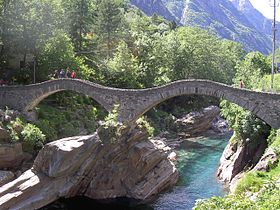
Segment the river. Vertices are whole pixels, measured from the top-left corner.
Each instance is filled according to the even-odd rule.
[[[226,194],[226,190],[220,182],[216,178],[216,171],[219,164],[219,160],[230,136],[226,136],[221,138],[216,137],[188,140],[183,142],[177,151],[178,159],[177,167],[180,173],[180,178],[176,186],[170,190],[163,193],[152,203],[146,205],[142,205],[130,207],[125,205],[123,201],[112,204],[101,204],[85,198],[78,198],[67,200],[63,200],[50,205],[47,207],[41,209],[43,210],[77,210],[81,209],[88,210],[94,209],[103,210],[111,209],[118,210],[190,210],[195,205],[195,201],[198,199],[208,198],[214,196],[220,196]]]

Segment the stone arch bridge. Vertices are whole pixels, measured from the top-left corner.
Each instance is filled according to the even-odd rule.
[[[121,89],[102,86],[88,81],[73,79],[60,79],[56,80],[52,80],[36,84],[24,86],[6,86],[0,87],[0,107],[8,107],[22,111],[24,114],[30,111],[45,98],[57,92],[66,90],[70,90],[90,96],[108,111],[112,110],[115,104],[119,104],[119,120],[123,122],[133,121],[158,104],[172,97],[184,95],[203,95],[226,99],[250,111],[263,120],[273,128],[280,128],[280,94],[260,92],[252,91],[233,87],[223,84],[206,80],[182,80],[173,82],[163,86],[145,89]]]

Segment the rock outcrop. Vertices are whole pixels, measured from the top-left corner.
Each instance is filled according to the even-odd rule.
[[[5,185],[0,188],[0,207],[2,210],[9,209],[37,209],[50,203],[61,197],[67,198],[79,195],[88,197],[94,199],[107,199],[121,197],[126,197],[142,201],[150,199],[164,189],[175,184],[178,177],[178,173],[174,165],[167,157],[174,159],[174,153],[171,153],[170,148],[158,140],[148,140],[147,133],[139,129],[126,128],[119,137],[116,142],[102,141],[96,132],[95,135],[66,138],[47,144],[39,153],[32,168],[24,173],[15,180]]]
[[[234,187],[230,185],[236,184],[238,180],[232,180],[236,177],[242,178],[238,175],[243,173],[246,170],[252,169],[258,162],[262,156],[264,152],[267,147],[267,143],[264,139],[263,141],[257,139],[253,140],[245,139],[247,140],[240,140],[234,143],[230,141],[224,151],[220,160],[220,165],[218,169],[217,174],[218,178],[225,182],[229,184],[232,190]]]
[[[13,144],[1,144],[0,147],[0,169],[7,168],[15,168],[21,165],[22,162],[24,158],[24,154],[22,150],[22,144],[20,143],[15,143]]]
[[[181,118],[176,120],[175,123],[176,129],[178,133],[182,133],[186,136],[194,136],[198,134],[200,135],[204,133],[209,130],[212,126],[215,120],[219,115],[220,111],[219,107],[215,106],[210,106],[206,108],[205,108],[200,112],[191,112]]]
[[[276,166],[278,162],[278,158],[276,153],[274,152],[272,148],[268,148],[263,155],[260,160],[257,164],[253,169],[253,170],[258,171],[268,171],[272,168]]]
[[[1,186],[13,180],[15,175],[14,174],[13,172],[9,171],[0,171],[0,186]]]

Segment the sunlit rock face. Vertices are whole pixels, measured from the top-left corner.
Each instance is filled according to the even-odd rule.
[[[2,210],[7,209],[36,209],[46,205],[56,200],[61,197],[86,196],[93,199],[108,199],[122,197],[126,197],[138,200],[144,202],[151,199],[164,189],[175,184],[178,177],[178,173],[174,165],[170,159],[174,159],[174,155],[169,148],[161,140],[149,140],[146,132],[139,129],[126,128],[115,142],[101,140],[96,132],[94,135],[73,137],[63,139],[47,144],[39,153],[32,168],[24,173],[15,180],[5,185],[0,188],[0,206]]]
[[[224,182],[229,184],[231,190],[234,190],[237,182],[242,176],[243,173],[251,169],[257,165],[259,169],[263,165],[261,157],[262,157],[267,147],[267,141],[259,139],[260,140],[252,140],[248,139],[242,140],[242,139],[237,142],[232,142],[230,141],[224,151],[220,160],[220,165],[217,171],[217,177]]]

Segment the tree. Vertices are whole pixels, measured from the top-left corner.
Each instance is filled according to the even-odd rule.
[[[111,57],[113,49],[117,42],[120,37],[121,31],[122,20],[124,20],[124,17],[120,7],[122,7],[124,2],[121,0],[98,0],[97,3],[96,19],[95,28],[95,32],[98,36],[99,37],[99,41],[101,44],[99,47],[100,51],[101,50],[105,48],[105,50],[107,58]],[[101,45],[104,44],[106,45]]]
[[[113,58],[108,61],[108,73],[106,76],[107,80],[111,86],[125,88],[135,88],[140,87],[140,84],[138,80],[139,74],[137,62],[136,58],[133,55],[130,51],[127,45],[124,41],[121,41]]]
[[[94,72],[93,70],[88,68],[84,63],[83,59],[75,56],[74,48],[70,38],[67,34],[60,30],[55,33],[53,37],[49,38],[40,52],[38,61],[39,69],[38,76],[41,81],[49,79],[51,78],[55,70],[60,70],[61,68],[65,68],[69,67],[71,70],[75,70],[78,74],[80,78],[90,80]]]
[[[68,29],[76,51],[79,52],[84,50],[85,46],[85,42],[87,41],[86,36],[91,32],[91,28],[93,24],[94,20],[95,8],[95,1],[85,0],[63,0],[62,4],[63,4],[67,18],[68,22],[67,24],[69,29]]]
[[[246,88],[252,88],[257,84],[258,84],[260,80],[266,73],[270,72],[271,67],[268,59],[263,55],[259,52],[252,52],[247,54],[243,60],[236,66],[236,74],[234,80],[235,84],[238,84],[238,82],[241,78],[244,82]]]
[[[27,54],[33,54],[36,60],[38,49],[43,42],[49,38],[56,27],[62,28],[61,26],[61,22],[63,14],[58,0],[32,0],[28,1],[20,0],[4,0],[4,3],[2,7],[2,17],[1,21],[2,31],[2,36],[1,36],[3,45],[2,52],[2,56],[6,56],[7,62],[9,57],[22,56],[23,63],[25,63]]]

